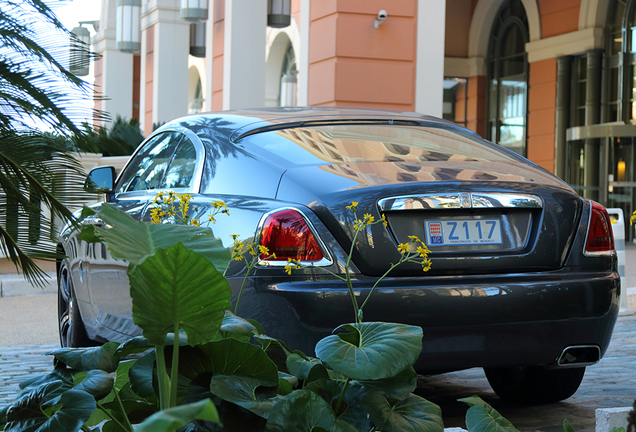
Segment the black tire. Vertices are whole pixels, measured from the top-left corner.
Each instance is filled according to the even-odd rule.
[[[557,402],[569,398],[577,391],[585,373],[585,367],[561,369],[548,369],[538,366],[527,367],[484,368],[489,383],[494,391],[500,398],[510,402],[522,404],[537,404]]]
[[[82,320],[75,295],[71,276],[67,261],[63,261],[60,266],[58,273],[58,317],[60,341],[62,347],[85,347],[94,346],[95,344],[87,335],[84,324]]]

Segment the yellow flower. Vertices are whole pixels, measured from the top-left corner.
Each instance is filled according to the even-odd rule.
[[[269,256],[269,252],[268,248],[262,245],[258,245],[259,253],[262,255]]]
[[[355,230],[359,230],[365,227],[365,226],[362,220],[355,220],[354,223],[354,228]]]
[[[346,206],[347,209],[354,211],[358,204],[358,202],[354,201],[353,201],[350,206]]]
[[[422,261],[422,266],[424,267],[421,269],[425,272],[430,270],[431,266],[432,263],[430,259],[427,259]]]
[[[412,235],[409,235],[408,237],[411,241],[413,243],[422,243],[420,239],[416,236]]]
[[[404,243],[400,243],[398,247],[398,249],[401,254],[405,254],[409,252],[410,248],[410,245]]]
[[[287,265],[285,265],[284,270],[285,268],[285,273],[288,273],[286,274],[291,275],[291,271],[294,266],[289,264]]]
[[[382,214],[382,222],[385,228],[386,227],[388,226],[388,223],[384,214]]]
[[[370,224],[373,223],[374,219],[375,218],[371,215],[367,213],[363,216],[363,220],[365,224],[365,226]]]
[[[216,221],[214,215],[210,215],[209,218],[209,222],[212,222],[214,224]]]
[[[251,245],[249,246],[248,246],[247,250],[250,255],[255,256],[256,256],[257,253],[256,252],[253,246]]]
[[[156,207],[151,210],[151,222],[154,223],[161,223],[161,220],[159,216],[159,211],[160,213],[161,209],[160,207]]]
[[[192,219],[189,223],[189,225],[196,226],[200,226],[200,221],[197,219]]]
[[[238,240],[239,236],[238,234],[231,234],[230,237],[236,242]]]
[[[430,251],[427,247],[427,246],[422,243],[422,246],[418,246],[416,250],[420,257],[421,257],[425,258],[430,252]]]

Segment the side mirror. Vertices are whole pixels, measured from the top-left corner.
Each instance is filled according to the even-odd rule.
[[[116,177],[115,172],[115,168],[110,166],[106,166],[104,167],[98,167],[91,170],[86,179],[84,185],[84,190],[90,193],[109,193],[113,191]]]

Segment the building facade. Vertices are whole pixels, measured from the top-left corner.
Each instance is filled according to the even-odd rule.
[[[636,208],[635,140],[636,134],[636,0],[291,0],[289,25],[281,27],[279,22],[268,22],[274,0],[210,0],[203,18],[195,22],[183,19],[183,9],[179,0],[140,0],[138,49],[126,53],[117,49],[117,0],[103,0],[99,32],[93,39],[94,50],[103,55],[96,65],[96,87],[106,98],[98,107],[113,115],[139,118],[146,135],[158,124],[192,112],[267,106],[319,105],[376,107],[418,112],[448,118],[525,157],[566,180],[576,191],[609,207],[620,207],[629,216]],[[139,0],[118,0],[122,4]]]

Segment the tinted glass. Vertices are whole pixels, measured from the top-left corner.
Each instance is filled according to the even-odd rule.
[[[349,163],[395,161],[443,161],[448,160],[465,161],[475,160],[498,161],[510,161],[515,158],[501,151],[500,147],[486,141],[446,129],[402,126],[362,125],[337,125],[308,128],[299,128],[265,132],[251,136],[247,141],[270,153],[267,158],[274,161],[279,158],[297,165],[320,165],[326,163]]]
[[[187,188],[191,187],[193,183],[196,163],[196,151],[194,146],[190,140],[184,136],[170,164],[161,187],[166,189]]]
[[[167,132],[156,136],[144,144],[143,148],[137,153],[125,169],[119,181],[115,192],[118,193],[149,190],[161,188],[166,171],[179,142],[182,138],[182,135],[175,132]]]

